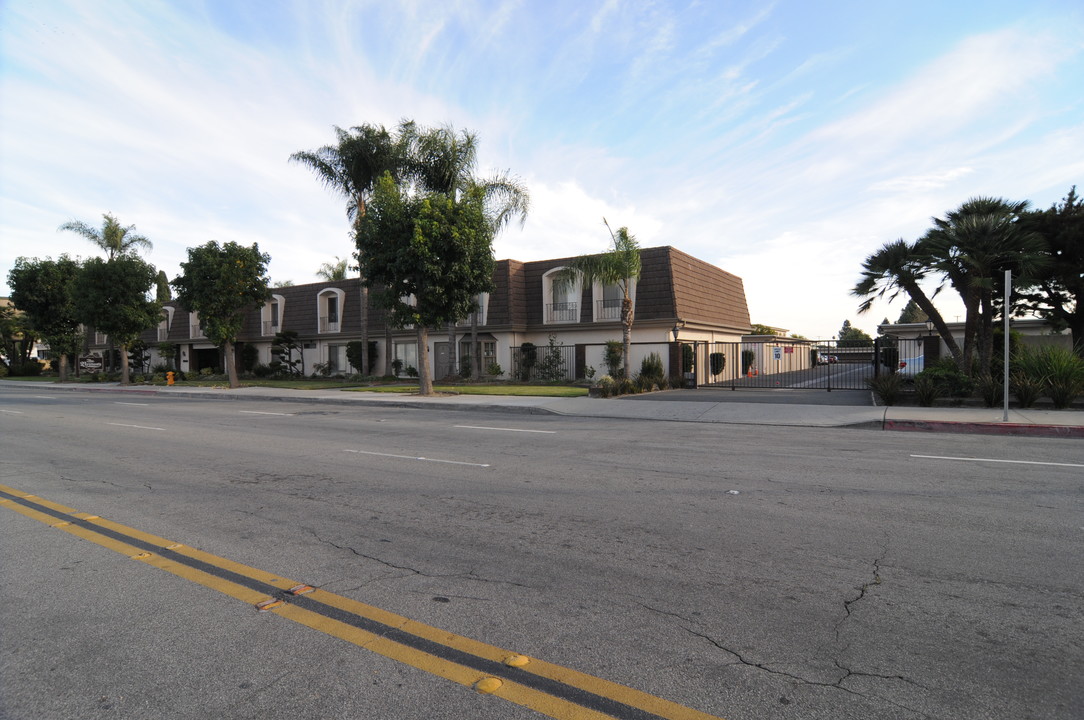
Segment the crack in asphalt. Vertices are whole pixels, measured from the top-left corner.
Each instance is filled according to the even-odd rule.
[[[314,530],[307,530],[320,542],[341,550],[348,550],[355,555],[381,564],[387,567],[428,578],[455,578],[492,584],[501,584],[530,589],[532,586],[508,580],[498,580],[484,577],[477,574],[473,567],[465,573],[431,574],[408,566],[398,565],[386,560],[360,552],[351,546],[340,545],[321,537]],[[386,577],[378,579],[390,579]],[[408,575],[399,577],[408,577]]]
[[[768,664],[751,660],[739,652],[721,643],[713,637],[690,626],[699,624],[698,621],[674,612],[654,607],[638,600],[633,600],[642,607],[657,614],[677,619],[681,628],[690,634],[708,641],[717,648],[736,658],[736,662],[727,665],[738,664],[754,668],[767,673],[784,677],[806,685],[835,689],[866,699],[875,699],[923,717],[931,717],[926,713],[877,694],[866,694],[845,686],[845,682],[851,678],[868,678],[903,682],[929,692],[929,688],[916,681],[901,675],[888,675],[857,670],[847,667],[837,658],[832,659],[834,665],[843,674],[833,682],[819,681],[774,668]],[[857,596],[844,600],[844,615],[834,627],[836,644],[841,652],[850,646],[841,644],[840,636],[842,626],[851,615],[853,605],[865,598],[870,589],[882,583],[881,570],[889,551],[887,534],[880,555],[872,561],[872,578],[857,588]]]

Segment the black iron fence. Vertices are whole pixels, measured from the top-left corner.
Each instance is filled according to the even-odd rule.
[[[824,390],[843,389],[868,390],[870,380],[883,373],[901,373],[910,377],[925,368],[926,343],[923,339],[913,340],[880,338],[869,344],[830,340],[817,341],[780,339],[752,342],[719,343],[699,342],[681,343],[681,373],[687,385],[739,388],[779,388]]]
[[[575,379],[575,345],[551,345],[537,346],[530,343],[525,343],[520,346],[511,348],[512,358],[512,378],[519,380],[563,381]]]

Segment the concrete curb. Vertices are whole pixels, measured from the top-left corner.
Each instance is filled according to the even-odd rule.
[[[883,429],[887,431],[895,431],[978,434],[989,435],[1070,438],[1084,439],[1084,427],[1078,426],[1041,425],[1010,423],[988,423],[912,420],[886,420]]]

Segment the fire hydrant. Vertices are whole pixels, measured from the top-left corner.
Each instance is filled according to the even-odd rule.
[[[171,371],[166,373],[167,385],[172,386],[175,382],[175,373]]]

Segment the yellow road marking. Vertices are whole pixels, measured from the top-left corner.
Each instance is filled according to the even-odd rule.
[[[531,686],[528,679],[495,678],[483,671],[422,650],[294,604],[311,601],[439,645],[452,650],[528,673],[668,720],[720,720],[712,716],[631,688],[448,632],[318,588],[296,598],[288,592],[303,583],[223,558],[13,489],[0,484],[1,491],[66,516],[62,518],[6,498],[0,504],[33,519],[252,605],[269,604],[267,611],[397,661],[482,692],[530,708],[559,720],[604,720],[616,716]],[[158,553],[173,553],[282,591],[273,596]],[[134,542],[152,546],[156,552],[102,533],[109,530]]]

